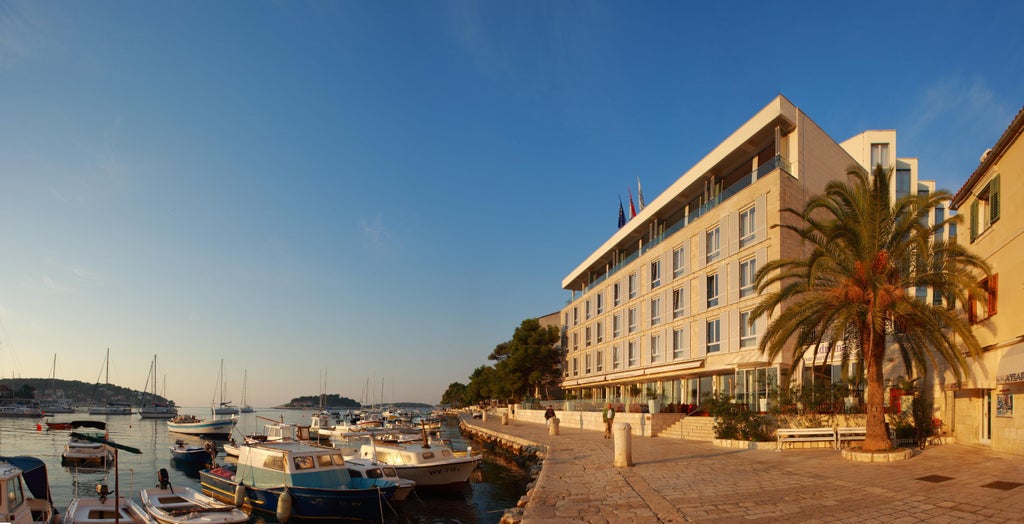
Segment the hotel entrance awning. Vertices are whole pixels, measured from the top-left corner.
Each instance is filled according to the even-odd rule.
[[[996,384],[1006,384],[1024,382],[1024,344],[1018,344],[1008,349],[1003,355],[999,361],[997,368],[996,379]]]

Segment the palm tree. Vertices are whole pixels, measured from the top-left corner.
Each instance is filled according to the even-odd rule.
[[[889,192],[891,172],[878,165],[871,176],[856,166],[848,171],[848,181],[831,181],[823,194],[811,197],[802,212],[786,208],[784,216],[797,218],[777,226],[795,233],[808,246],[807,257],[773,260],[758,271],[755,282],[761,298],[750,319],[782,311],[771,321],[758,347],[773,359],[787,347],[792,347],[792,372],[807,350],[824,352],[825,360],[838,353],[844,365],[852,361],[862,364],[866,377],[867,434],[862,448],[866,451],[888,450],[892,444],[885,430],[883,387],[883,366],[888,348],[899,354],[909,373],[925,374],[930,367],[947,364],[960,382],[968,365],[963,349],[975,357],[981,350],[968,322],[953,308],[954,303],[967,304],[969,296],[984,302],[986,297],[978,284],[979,274],[990,274],[987,264],[951,239],[933,240],[933,234],[958,219],[955,215],[932,227],[926,224],[936,206],[950,198],[947,192],[939,191],[929,195],[910,195],[891,201]],[[913,290],[922,285],[945,299],[945,305],[932,305],[916,298]]]

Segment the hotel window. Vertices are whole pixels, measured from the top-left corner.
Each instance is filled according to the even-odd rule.
[[[591,354],[587,353],[584,357],[584,375],[588,375],[592,373],[591,360]]]
[[[650,264],[651,284],[651,290],[659,286],[661,278],[660,265],[660,260],[656,260]]]
[[[638,361],[638,358],[635,341],[629,341],[627,344],[627,359],[628,361],[627,366],[630,367],[637,365]]]
[[[880,164],[883,169],[887,169],[890,167],[889,150],[889,143],[873,143],[871,146],[871,163],[870,168],[873,169]]]
[[[756,223],[756,207],[750,207],[739,214],[739,244],[741,248],[751,244],[755,241]]]
[[[997,314],[998,274],[994,274],[980,281],[980,286],[987,296],[985,303],[980,303],[973,298],[969,298],[968,311],[968,319],[970,323],[974,324],[985,320]]]
[[[655,326],[661,322],[660,309],[660,298],[655,298],[650,300],[650,318],[651,326]]]
[[[915,298],[924,304],[927,300],[927,287],[923,286],[916,286],[915,291]]]
[[[575,357],[572,360],[572,375],[574,376],[578,376],[579,374],[579,370],[578,359],[579,358]]]
[[[678,288],[673,291],[672,297],[673,301],[673,319],[681,318],[685,315],[684,288]]]
[[[748,324],[751,318],[751,311],[745,311],[740,313],[740,348],[746,348],[755,346],[757,340],[756,324],[752,325]]]
[[[620,288],[620,284],[617,282],[612,285],[613,295],[613,306],[617,306],[621,304]]]
[[[751,257],[750,259],[740,262],[739,269],[739,273],[740,297],[746,297],[754,294],[755,290],[756,259]]]
[[[970,211],[971,240],[972,242],[1000,218],[1000,178],[998,174],[989,181],[989,182],[978,194],[976,198],[971,204]]]
[[[618,313],[612,317],[613,328],[612,338],[618,338],[621,334],[621,317]]]
[[[604,312],[603,297],[603,293],[598,293],[596,296],[596,314],[599,315]]]
[[[591,317],[591,308],[590,301],[589,299],[584,302],[585,318],[585,320],[589,320]]]
[[[599,321],[596,324],[596,342],[599,343],[603,342],[604,337],[603,322]]]
[[[596,353],[595,364],[595,368],[596,372],[603,372],[603,351],[599,349]]]
[[[675,329],[673,332],[673,359],[677,360],[685,357],[685,350],[686,346],[685,333],[684,329]]]
[[[637,329],[637,312],[636,308],[630,308],[627,312],[627,333],[634,333]]]
[[[685,271],[685,252],[684,247],[681,246],[673,251],[672,257],[673,263],[673,278],[677,278],[683,275]]]
[[[660,335],[652,335],[650,339],[650,363],[656,363],[660,361],[661,356],[661,352]]]
[[[895,189],[896,197],[897,199],[910,194],[911,182],[911,171],[908,169],[896,169]]]
[[[706,353],[718,352],[720,349],[721,334],[720,327],[720,319],[716,318],[715,319],[706,321]]]
[[[590,326],[586,326],[588,327],[585,327],[585,346],[587,347],[591,346],[591,330]]]
[[[574,306],[573,309],[573,325],[575,326],[579,324],[578,306]]]
[[[637,277],[636,273],[631,273],[628,277],[628,297],[631,299],[636,297],[637,291]]]
[[[622,365],[622,360],[621,351],[620,347],[617,345],[612,347],[612,369],[619,369]]]
[[[706,290],[707,308],[718,306],[719,302],[719,277],[717,273],[707,275],[706,280]]]
[[[716,226],[712,229],[707,230],[706,235],[706,262],[709,263],[719,258],[720,254],[720,231],[719,226]]]
[[[572,347],[573,351],[577,351],[578,349],[578,332],[574,332],[572,335]]]

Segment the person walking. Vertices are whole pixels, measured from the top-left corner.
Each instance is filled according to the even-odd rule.
[[[550,424],[550,419],[554,417],[555,417],[555,412],[553,408],[549,405],[546,410],[544,416],[546,424],[548,427]]]
[[[603,410],[602,417],[605,425],[604,438],[611,438],[612,434],[611,433],[612,426],[615,415],[615,411],[611,404],[607,402],[605,409]]]

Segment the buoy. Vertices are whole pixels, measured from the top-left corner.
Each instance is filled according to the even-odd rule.
[[[235,491],[235,495],[234,502],[236,507],[241,507],[244,505],[246,490],[244,483],[240,482],[236,487]]]
[[[276,517],[281,524],[285,524],[291,515],[292,503],[292,496],[286,489],[279,498],[276,511]]]

